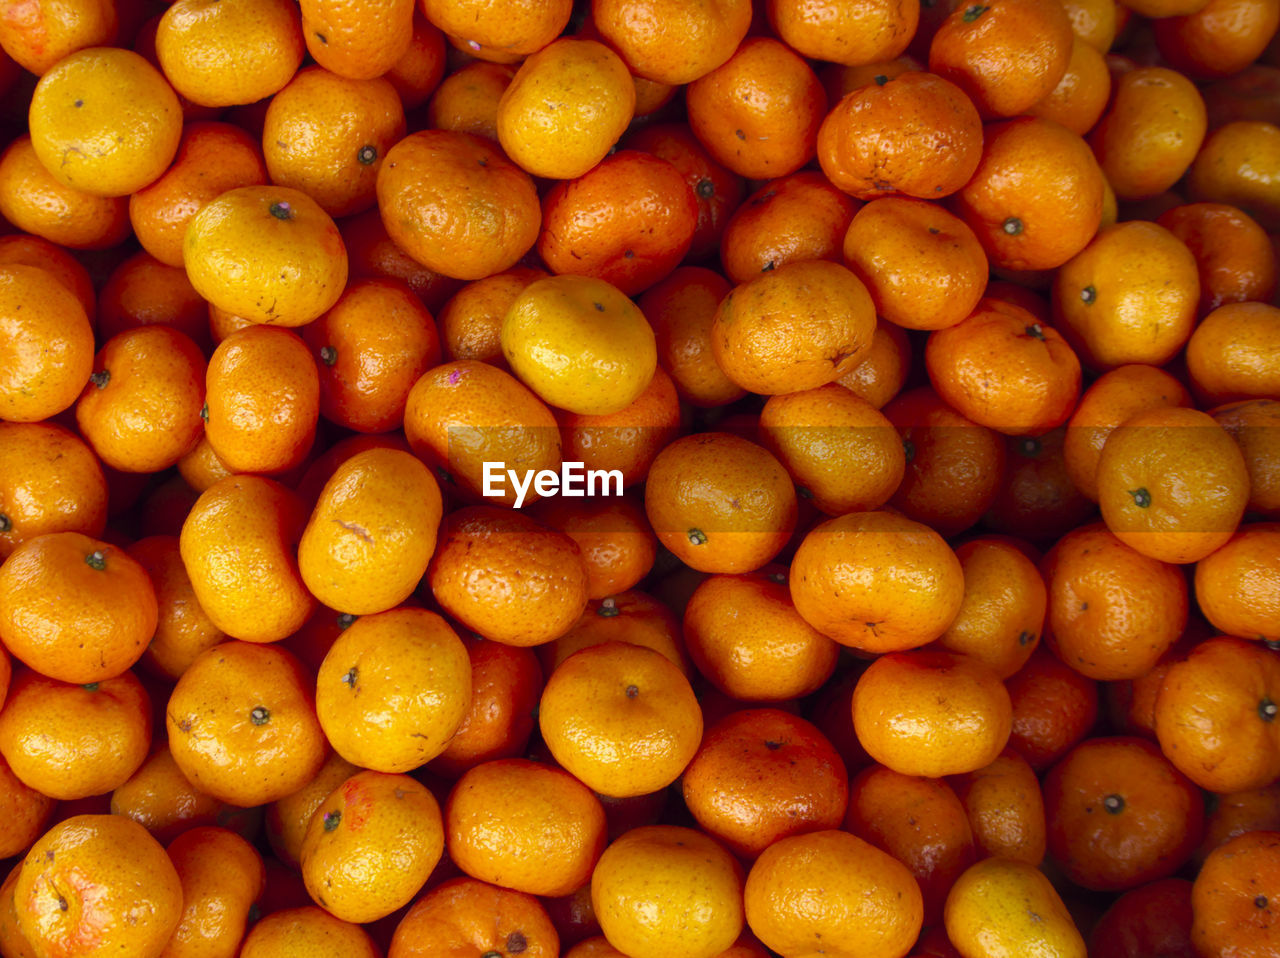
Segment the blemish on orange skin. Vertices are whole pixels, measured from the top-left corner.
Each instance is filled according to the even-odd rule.
[[[374,797],[362,783],[349,780],[341,786],[343,818],[343,822],[351,832],[358,833],[364,826],[373,812],[374,808]]]
[[[28,901],[28,910],[42,934],[49,958],[74,958],[97,946],[109,926],[118,919],[108,899],[107,888],[75,865],[62,869],[51,870],[40,876],[33,885]]]

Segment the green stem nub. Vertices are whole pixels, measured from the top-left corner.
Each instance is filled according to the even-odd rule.
[[[691,528],[687,534],[690,542],[695,545],[702,545],[708,543],[708,538],[704,532],[697,528]]]
[[[261,726],[267,724],[270,720],[270,713],[268,709],[262,706],[257,706],[250,712],[250,720],[256,726]]]
[[[294,216],[294,211],[291,205],[286,201],[278,201],[269,206],[269,212],[276,218],[282,220],[291,220]]]
[[[1128,493],[1133,499],[1135,505],[1139,508],[1145,509],[1151,505],[1151,497],[1149,492],[1144,486],[1135,490],[1129,490]]]
[[[101,550],[96,550],[85,557],[86,564],[97,571],[101,571],[105,569],[106,563],[105,553]]]

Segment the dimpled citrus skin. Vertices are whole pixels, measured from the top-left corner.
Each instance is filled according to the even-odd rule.
[[[239,187],[226,192],[204,206],[190,221],[183,239],[183,259],[190,281],[201,296],[228,312],[260,324],[294,327],[308,324],[334,305],[345,287],[348,274],[347,251],[332,218],[309,195],[293,188],[272,185]]]
[[[138,958],[156,958],[164,949],[181,918],[183,904],[179,875],[164,849],[140,824],[119,816],[90,814],[70,817],[52,828],[32,846],[22,864],[13,893],[19,928],[41,956],[77,955],[86,958],[127,953]]]
[[[305,518],[300,500],[293,492],[275,481],[259,477],[232,475],[214,484],[197,499],[181,529],[180,549],[195,595],[214,625],[230,636],[248,641],[273,642],[292,634],[305,622],[317,603],[303,584],[291,549],[303,530]]]
[[[439,486],[426,465],[409,453],[393,449],[370,449],[345,461],[325,485],[298,546],[299,571],[310,592],[323,604],[338,611],[358,615],[386,611],[408,598],[425,572],[435,546],[442,508]]]
[[[766,946],[787,955],[828,955],[834,958],[861,958],[864,954],[900,958],[909,952],[923,921],[923,902],[918,884],[906,866],[863,840],[844,831],[826,830],[780,839],[764,851],[749,871],[743,892],[747,924]]]
[[[172,755],[185,776],[199,789],[231,804],[247,807],[274,801],[297,790],[313,777],[323,764],[328,745],[315,714],[311,678],[294,656],[278,646],[229,641],[207,650],[192,663],[174,688],[166,710],[166,726]]]
[[[958,878],[946,900],[944,919],[947,935],[963,956],[982,955],[991,958],[1010,958],[1031,954],[1053,955],[1062,958],[1085,958],[1085,944],[1062,900],[1045,875],[1034,864],[1002,858],[988,858],[972,866]]]
[[[466,716],[471,698],[471,666],[465,647],[444,619],[432,612],[411,608],[401,608],[357,619],[338,637],[320,667],[317,682],[317,713],[333,748],[354,764],[386,772],[406,772],[419,767],[442,752]]]
[[[19,547],[0,567],[0,639],[11,654],[49,677],[72,683],[89,683],[119,675],[132,666],[144,652],[159,620],[154,588],[144,568],[120,549],[76,532],[60,532],[38,537]]]
[[[423,885],[444,851],[444,833],[439,805],[425,786],[406,775],[364,770],[352,776],[330,794],[313,815],[301,851],[301,869],[307,889],[315,901],[335,916],[357,924],[380,919],[408,903]]]

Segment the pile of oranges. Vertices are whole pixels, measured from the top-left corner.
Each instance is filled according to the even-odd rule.
[[[13,0],[0,4],[0,871],[0,957],[179,958],[1276,958],[1280,933],[1280,0]]]

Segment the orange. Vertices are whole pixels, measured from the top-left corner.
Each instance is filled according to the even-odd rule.
[[[1271,641],[1280,640],[1280,606],[1276,603],[1280,590],[1280,551],[1280,526],[1273,523],[1250,523],[1244,525],[1223,545],[1196,563],[1194,583],[1197,604],[1203,614],[1219,632],[1244,638]]]
[[[1192,919],[1191,882],[1183,878],[1168,878],[1149,883],[1127,892],[1116,898],[1094,927],[1089,939],[1090,953],[1100,958],[1137,958],[1137,954],[1194,954],[1190,938]]]
[[[765,10],[770,26],[781,39],[798,52],[809,58],[853,66],[891,60],[903,53],[916,30],[920,12],[920,4],[884,0],[853,4],[808,0],[767,0]]]
[[[933,387],[944,401],[973,421],[1007,435],[1038,435],[1064,424],[1070,416],[1079,395],[1082,375],[1079,359],[1057,330],[1041,323],[1025,309],[997,300],[984,298],[970,316],[958,324],[932,333],[926,345],[925,361]]]
[[[760,414],[761,438],[787,468],[802,492],[825,514],[835,516],[854,511],[876,509],[885,503],[899,486],[905,469],[905,456],[901,442],[891,424],[879,411],[844,387],[833,383],[814,390],[771,397]]]
[[[1231,637],[1215,637],[1199,643],[1185,659],[1170,665],[1155,703],[1155,732],[1162,751],[1178,770],[1204,789],[1220,793],[1238,792],[1266,786],[1280,778],[1280,724],[1276,723],[1277,703],[1280,699],[1280,663],[1275,652],[1258,643]]]
[[[928,527],[890,511],[853,512],[819,524],[804,537],[796,553],[789,578],[791,593],[798,612],[814,627],[844,645],[870,652],[885,652],[917,647],[937,639],[951,624],[962,604],[964,583],[960,562],[941,536]]]
[[[1236,837],[1210,854],[1193,882],[1190,905],[1192,916],[1191,940],[1199,954],[1233,953],[1245,958],[1260,958],[1275,949],[1280,936],[1280,924],[1276,921],[1274,899],[1280,853],[1280,831],[1261,830]]]
[[[587,609],[571,629],[554,641],[540,648],[539,655],[544,671],[549,674],[571,655],[583,648],[614,641],[643,646],[660,652],[688,677],[689,665],[677,621],[665,605],[643,592],[633,590],[590,602]]]
[[[305,342],[291,330],[255,325],[232,332],[216,347],[206,370],[206,408],[203,414],[207,439],[220,460],[233,472],[281,473],[301,464],[313,442],[318,415],[319,393],[319,373]]]
[[[650,523],[660,542],[688,566],[703,572],[732,573],[753,571],[773,559],[789,539],[795,526],[797,507],[793,483],[782,464],[763,447],[725,432],[708,432],[684,437],[668,444],[652,463],[646,483],[645,508]]]
[[[97,295],[93,280],[85,266],[66,248],[41,237],[22,233],[14,233],[0,237],[0,265],[27,265],[41,268],[54,275],[73,293],[80,302],[92,327],[96,327],[97,307]]]
[[[481,60],[475,60],[461,67],[444,78],[428,103],[427,118],[431,128],[474,134],[497,143],[497,107],[502,94],[510,83],[516,71],[515,67]]]
[[[912,359],[911,345],[904,330],[900,326],[878,319],[871,346],[861,363],[836,381],[878,409],[883,409],[899,392],[906,381]]]
[[[1033,563],[1015,544],[993,537],[980,537],[963,542],[954,549],[963,574],[964,591],[959,609],[950,624],[937,640],[938,647],[951,652],[968,655],[985,663],[1006,680],[1026,663],[1040,641],[1047,609],[1047,590],[1043,579]]]
[[[1102,450],[1097,469],[1098,499],[1104,521],[1118,539],[1140,552],[1165,562],[1182,563],[1198,561],[1225,543],[1238,526],[1248,500],[1249,476],[1239,445],[1206,412],[1176,407],[1159,407],[1135,414],[1110,433]]]
[[[1026,759],[1037,772],[1043,772],[1088,735],[1096,724],[1099,710],[1099,689],[1096,682],[1070,667],[1046,649],[1040,649],[1021,668],[1005,680],[1013,711],[1010,748]]]
[[[582,176],[608,154],[633,118],[636,86],[621,57],[607,46],[590,39],[563,36],[525,59],[500,97],[497,112],[497,137],[506,155],[531,175],[553,179],[571,179]]]
[[[107,488],[99,462],[85,442],[62,426],[50,422],[28,423],[0,422],[0,517],[0,562],[24,542],[47,533],[70,531],[93,536],[100,536],[106,524]]]
[[[99,300],[97,335],[100,342],[126,330],[149,325],[167,326],[185,334],[207,354],[209,347],[209,307],[192,286],[183,268],[162,263],[148,253],[142,252],[125,259],[111,272],[102,288]]]
[[[19,781],[53,799],[72,800],[110,792],[130,778],[147,755],[151,737],[151,703],[139,680],[131,672],[83,686],[59,682],[25,670],[10,687],[0,719],[0,752]]]
[[[0,215],[19,229],[60,245],[76,249],[103,249],[117,245],[130,235],[128,203],[123,197],[99,197],[80,190],[69,188],[53,177],[37,157],[30,136],[25,134],[12,140],[0,156]]]
[[[985,4],[958,5],[934,34],[929,49],[929,70],[961,87],[985,117],[1009,117],[1023,113],[1053,91],[1068,68],[1073,34],[1071,21],[1060,4],[1026,0],[992,0]]]
[[[415,9],[411,16],[412,30],[407,50],[384,75],[395,87],[405,110],[412,111],[423,105],[440,84],[445,74],[446,43],[442,32],[427,20],[420,9]]]
[[[722,275],[706,267],[682,266],[645,291],[637,302],[654,331],[659,364],[670,375],[682,399],[695,406],[714,406],[723,405],[742,397],[745,392],[725,375],[715,360],[711,343],[711,332],[716,308],[732,286]]]
[[[316,774],[325,759],[325,738],[315,714],[311,680],[295,657],[278,647],[230,640],[205,651],[188,667],[172,691],[166,710],[166,724],[171,752],[180,770],[196,788],[224,801],[244,807],[268,803],[296,791]]]
[[[875,308],[864,282],[842,265],[822,260],[789,263],[735,287],[719,304],[712,327],[712,347],[716,360],[729,378],[746,390],[767,395],[812,389],[832,382],[851,371],[869,352],[875,325]]]
[[[346,283],[348,270],[347,253],[336,225],[316,201],[299,190],[278,186],[246,186],[228,190],[201,208],[188,224],[183,243],[183,258],[191,283],[202,296],[220,308],[257,324],[301,326],[317,318],[337,301]]]
[[[1053,291],[1054,318],[1058,328],[1086,365],[1106,371],[1132,362],[1161,367],[1180,351],[1191,334],[1201,296],[1197,262],[1191,250],[1173,233],[1158,224],[1137,220],[1106,227],[1080,252],[1055,272]]]
[[[1219,203],[1192,203],[1172,208],[1159,217],[1159,223],[1184,242],[1196,258],[1200,284],[1199,311],[1203,315],[1227,303],[1253,301],[1268,301],[1276,290],[1277,278],[1276,256],[1262,228],[1247,214],[1235,207]]]
[[[1275,368],[1273,358],[1280,342],[1280,308],[1257,302],[1226,304],[1206,315],[1196,327],[1187,343],[1186,360],[1192,390],[1211,404],[1256,398],[1273,398],[1280,393],[1280,377]]]
[[[500,331],[507,309],[523,289],[536,279],[548,276],[544,270],[518,266],[466,284],[446,302],[437,317],[444,355],[448,359],[479,360],[504,369],[507,364],[501,353]]]
[[[298,544],[298,569],[306,587],[318,601],[340,612],[358,615],[386,611],[408,599],[425,573],[436,543],[436,532],[443,511],[439,486],[426,465],[409,452],[395,449],[371,449],[352,456],[339,466],[322,490]]]
[[[314,905],[277,910],[260,919],[246,934],[240,952],[240,958],[381,958],[382,954],[366,931],[359,925],[343,921]]]
[[[605,844],[605,812],[599,801],[587,787],[560,769],[521,759],[501,759],[474,765],[455,784],[445,808],[445,833],[450,857],[467,875],[499,886],[541,896],[565,896],[587,883]]]
[[[859,678],[851,701],[854,725],[859,741],[874,760],[902,774],[935,777],[973,772],[991,763],[1005,749],[1011,726],[1011,708],[1009,695],[996,673],[980,661],[942,651],[890,652],[875,660]]]
[[[163,72],[177,93],[202,106],[220,107],[254,103],[280,91],[294,74],[306,53],[298,9],[289,0],[177,0],[161,15],[156,34],[156,53]]]
[[[814,725],[780,710],[764,708],[734,712],[707,730],[700,748],[681,777],[684,802],[701,829],[744,860],[754,860],[772,843],[786,836],[840,827],[848,799],[848,774],[839,753]]]
[[[483,506],[455,510],[446,517],[426,579],[440,607],[463,624],[489,639],[519,646],[534,646],[553,640],[568,630],[584,611],[587,603],[587,576],[578,545],[567,535],[544,526],[524,514]]]
[[[561,440],[554,416],[538,396],[510,374],[482,361],[458,359],[429,369],[413,384],[407,399],[404,417],[404,432],[413,451],[436,469],[443,480],[474,499],[483,495],[487,501],[514,506],[519,493],[500,470],[497,480],[485,482],[485,462],[506,463],[505,469],[558,470],[561,464]],[[524,501],[533,502],[540,495],[530,483]]]
[[[993,505],[984,516],[984,524],[993,531],[1048,545],[1067,532],[1096,517],[1096,508],[1093,502],[1076,489],[1066,471],[1063,451],[1067,427],[1060,426],[1039,436],[1005,437],[1008,447],[1007,468]]]
[[[836,187],[862,200],[895,194],[934,200],[957,192],[971,179],[981,160],[983,135],[982,121],[972,101],[958,86],[941,76],[913,69],[855,89],[838,101],[823,120],[817,136],[817,153],[822,170]]]
[[[532,281],[509,305],[499,334],[503,353],[513,372],[548,404],[581,415],[599,416],[618,412],[632,402],[650,385],[657,364],[654,333],[643,315],[618,286],[590,275],[558,275]]]
[[[368,923],[387,916],[408,904],[424,884],[443,853],[444,835],[439,804],[425,785],[406,775],[362,770],[338,786],[313,813],[301,850],[301,870],[308,891],[314,900],[334,916],[353,923]]]
[[[0,850],[7,852],[9,857],[20,855],[43,834],[55,807],[55,800],[24,784],[14,773],[6,762],[0,761],[0,803],[5,815],[5,826],[0,832]],[[0,934],[0,950],[5,946],[4,937]]]
[[[31,847],[22,863],[13,892],[18,927],[38,955],[73,954],[94,958],[124,951],[142,958],[158,958],[178,925],[184,909],[180,878],[164,848],[137,823],[119,816],[94,814],[70,816],[49,830]]]
[[[361,616],[338,636],[319,669],[316,688],[316,709],[320,723],[334,749],[354,765],[394,774],[414,770],[442,752],[466,715],[471,699],[471,667],[462,642],[442,617],[422,609],[400,608],[378,614]]]
[[[1118,367],[1102,375],[1085,390],[1068,422],[1064,444],[1064,462],[1067,473],[1075,487],[1090,499],[1097,500],[1097,465],[1107,439],[1115,428],[1136,413],[1159,406],[1190,406],[1191,398],[1185,387],[1169,373],[1145,364],[1132,364]]]
[[[557,181],[543,199],[542,228],[536,245],[539,255],[553,273],[582,275],[608,282],[631,297],[667,276],[684,258],[690,248],[697,225],[698,207],[694,192],[676,166],[652,154],[628,149],[614,152],[577,179]]]
[[[380,214],[390,237],[414,259],[431,270],[458,279],[475,280],[513,267],[537,240],[541,214],[532,178],[504,156],[498,146],[469,133],[437,129],[414,132],[390,148],[378,173],[376,189]]]
[[[1187,196],[1193,200],[1232,204],[1246,211],[1270,232],[1280,228],[1280,203],[1275,198],[1276,185],[1280,180],[1280,127],[1272,123],[1257,121],[1236,121],[1225,124],[1209,134],[1191,165],[1187,179]]]
[[[921,71],[924,67],[919,60],[907,53],[901,56],[853,66],[830,63],[818,70],[831,104],[837,103],[842,97],[883,77],[887,80],[909,71]],[[931,8],[922,8],[921,15],[926,10],[937,11],[941,9],[936,5]],[[918,30],[914,38],[920,38],[923,34]]]
[[[1044,787],[1050,854],[1061,864],[1069,880],[1085,888],[1120,891],[1173,874],[1190,856],[1202,836],[1204,808],[1200,791],[1163,756],[1157,746],[1142,738],[1092,738],[1073,749],[1046,775]]]
[[[588,575],[588,595],[591,600],[600,600],[631,590],[651,571],[656,555],[656,537],[648,525],[641,505],[632,498],[616,498],[611,497],[572,501],[560,498],[539,500],[542,504],[537,517],[543,522],[565,533],[578,544]]]
[[[164,326],[145,326],[119,333],[106,342],[95,359],[94,370],[76,407],[76,423],[104,465],[127,472],[155,473],[174,465],[195,445],[205,428],[200,414],[204,403],[204,358],[196,344],[181,332]]]
[[[724,63],[691,82],[685,90],[689,127],[716,161],[748,180],[782,177],[801,169],[815,154],[818,130],[827,109],[826,93],[814,72],[802,57],[778,40],[765,36],[747,37]]]
[[[67,55],[80,49],[110,44],[118,39],[119,18],[116,3],[105,0],[73,0],[58,2],[44,1],[7,8],[0,20],[0,43],[5,53],[25,69],[39,76]]]
[[[1187,585],[1177,568],[1136,551],[1099,523],[1081,527],[1064,536],[1045,557],[1041,568],[1048,587],[1048,615],[1045,638],[1051,650],[1071,667],[1089,678],[1109,681],[1143,676],[1182,633],[1187,619]]]
[[[945,780],[907,776],[878,765],[872,765],[855,776],[849,787],[849,806],[844,825],[850,832],[892,855],[910,869],[921,889],[925,920],[930,925],[936,925],[940,918],[947,892],[962,872],[976,860],[973,834],[965,808]]]
[[[93,370],[93,332],[81,303],[53,274],[34,266],[14,264],[0,266],[0,417],[11,422],[36,422],[54,415],[71,406]]]
[[[546,681],[538,713],[543,739],[558,763],[595,792],[616,797],[644,795],[669,786],[684,770],[697,750],[703,728],[702,714],[689,683],[678,667],[654,650],[618,641],[584,648],[565,660]],[[579,707],[584,699],[598,704],[585,714]]]
[[[70,683],[97,683],[122,674],[138,660],[155,631],[158,615],[154,586],[143,567],[118,548],[76,532],[55,532],[33,538],[14,550],[0,568],[0,639],[12,655],[47,677]]]
[[[340,217],[364,211],[374,204],[376,178],[387,151],[405,135],[404,110],[392,82],[378,76],[356,79],[315,66],[300,70],[270,101],[265,116],[262,140],[266,167],[272,183],[306,192],[329,216]]]
[[[471,878],[456,878],[437,885],[415,902],[396,927],[386,958],[433,958],[445,949],[464,956],[480,956],[491,953],[521,955],[525,958],[556,958],[559,954],[559,940],[555,928],[539,900],[531,895],[497,887]]]
[[[1207,84],[1202,89],[1210,127],[1214,129],[1236,120],[1257,120],[1274,123],[1280,120],[1280,109],[1277,105],[1275,94],[1280,76],[1280,69],[1273,65],[1256,62],[1229,76]]]
[[[422,11],[431,22],[445,33],[455,45],[476,57],[504,62],[531,54],[546,46],[561,34],[570,19],[572,0],[519,0],[496,8],[484,0],[419,0]]]
[[[1156,45],[1162,56],[1172,67],[1195,79],[1226,78],[1239,73],[1260,57],[1280,23],[1280,8],[1268,0],[1210,0],[1195,11],[1182,16],[1163,18],[1153,28]]]
[[[987,126],[981,159],[975,173],[958,193],[956,211],[975,232],[993,266],[1015,270],[1041,270],[1059,267],[1086,246],[1101,224],[1105,180],[1090,148],[1081,137],[1055,122],[1036,117],[1022,117]]]
[[[763,852],[750,869],[744,887],[744,912],[751,931],[771,950],[790,955],[825,954],[835,958],[901,958],[909,953],[923,922],[923,904],[919,885],[906,865],[862,839],[838,829],[782,838]],[[809,905],[821,900],[820,908]]]
[[[1048,95],[1029,110],[1030,114],[1055,121],[1081,136],[1086,135],[1100,119],[1108,103],[1111,81],[1103,51],[1078,35],[1073,37],[1068,68],[1055,88]]]
[[[952,409],[927,385],[901,394],[884,407],[885,416],[894,424],[903,441],[907,464],[903,480],[890,502],[892,507],[950,537],[974,525],[993,503],[1006,467],[1006,447],[998,433],[979,425]]]
[[[801,171],[769,181],[752,194],[725,225],[719,255],[725,277],[736,285],[790,262],[817,259],[839,261],[842,242],[858,204],[831,184],[822,173],[811,170]]]
[[[295,869],[300,866],[301,849],[313,814],[335,789],[361,769],[331,751],[314,777],[298,790],[271,803],[267,809],[265,819],[267,837],[272,850],[280,861]]]
[[[393,279],[353,280],[333,307],[304,329],[302,336],[314,355],[320,378],[319,413],[334,424],[363,433],[382,433],[401,425],[409,391],[420,375],[440,361],[440,337],[430,313],[406,285]]]
[[[720,66],[731,57],[746,35],[752,19],[752,5],[744,0],[717,0],[697,8],[669,0],[596,0],[591,5],[592,22],[603,38],[617,50],[632,73],[639,77],[675,86],[691,83]]]
[[[1252,831],[1275,830],[1280,823],[1275,797],[1280,793],[1280,784],[1274,783],[1265,787],[1227,794],[1216,795],[1207,805],[1210,809],[1206,819],[1204,840],[1193,857],[1193,862],[1203,866],[1204,859],[1215,849],[1238,836]]]
[[[245,839],[226,829],[204,826],[185,832],[174,840],[167,850],[182,883],[183,915],[165,952],[175,958],[211,954],[228,954],[238,949],[246,931],[252,909],[264,890],[266,878],[262,857]]]
[[[698,213],[693,241],[686,259],[694,261],[716,254],[722,245],[720,241],[729,219],[742,202],[744,187],[743,179],[714,160],[684,123],[653,123],[631,132],[625,139],[625,147],[650,153],[671,163],[681,172],[694,192]]]
[[[741,865],[714,839],[692,828],[657,825],[632,829],[606,848],[591,877],[591,901],[605,939],[632,958],[713,958],[733,944],[744,927],[742,902],[743,872]]]
[[[357,79],[369,79],[382,76],[392,69],[408,51],[412,40],[415,5],[412,0],[397,0],[391,3],[355,2],[347,0],[308,0],[301,4],[302,31],[308,51],[320,66],[341,76]]]
[[[536,721],[536,709],[543,686],[543,673],[536,656],[531,649],[506,645],[477,637],[463,636],[470,662],[472,695],[469,709],[445,749],[430,765],[430,770],[449,778],[455,778],[469,768],[486,761],[515,757],[524,754]]]
[[[294,550],[306,522],[305,509],[295,493],[271,479],[234,475],[218,481],[202,492],[180,530],[180,551],[197,601],[217,628],[236,639],[271,643],[292,634],[304,623],[315,607],[315,599],[307,592],[298,571]]]
[[[560,427],[563,455],[566,462],[583,462],[591,487],[617,492],[618,486],[625,488],[644,480],[657,454],[682,431],[682,415],[674,382],[661,368],[657,368],[645,389],[628,405],[614,413],[594,415],[557,410],[556,417]],[[599,485],[589,478],[592,470],[606,474]]]
[[[348,250],[349,264],[349,277],[353,279],[388,278],[405,282],[429,311],[436,311],[463,285],[460,281],[431,270],[416,261],[390,237],[382,221],[380,211],[375,208],[345,219],[342,224],[341,233]]]
[[[785,581],[767,573],[711,576],[695,590],[684,612],[684,635],[690,656],[701,674],[727,695],[742,701],[769,702],[802,697],[818,690],[835,670],[837,645],[802,619],[793,604]]]
[[[1039,781],[1035,772],[1024,758],[1011,748],[1006,748],[993,762],[979,769],[948,780],[966,809],[976,848],[981,856],[1018,860],[1038,867],[1045,855],[1047,841],[1044,804]]]
[[[1152,197],[1173,186],[1193,162],[1205,136],[1207,119],[1203,99],[1190,80],[1174,70],[1155,66],[1135,68],[1117,77],[1111,106],[1090,135],[1090,141],[1108,181],[1121,200],[1134,200]]]
[[[182,115],[176,94],[162,75],[141,56],[129,50],[101,47],[78,51],[62,59],[43,75],[33,94],[29,112],[29,128],[36,155],[54,177],[68,187],[99,196],[125,196],[155,181],[166,169],[176,153],[182,130]]]
[[[907,329],[939,329],[957,324],[968,317],[984,294],[988,271],[987,258],[971,229],[962,221],[941,208],[921,200],[887,197],[870,202],[854,216],[843,242],[845,261],[867,286],[880,317]]]
[[[961,955],[970,956],[982,954],[1021,954],[1024,950],[1069,958],[1085,958],[1087,953],[1085,943],[1070,913],[1047,876],[1034,865],[1025,862],[998,858],[987,858],[969,867],[956,881],[948,895],[944,910],[944,922],[947,937]]]
[[[194,787],[179,770],[166,743],[160,743],[149,755],[130,778],[110,794],[110,810],[112,814],[129,818],[139,823],[160,842],[169,842],[194,827],[214,825],[229,817],[230,807]]]

